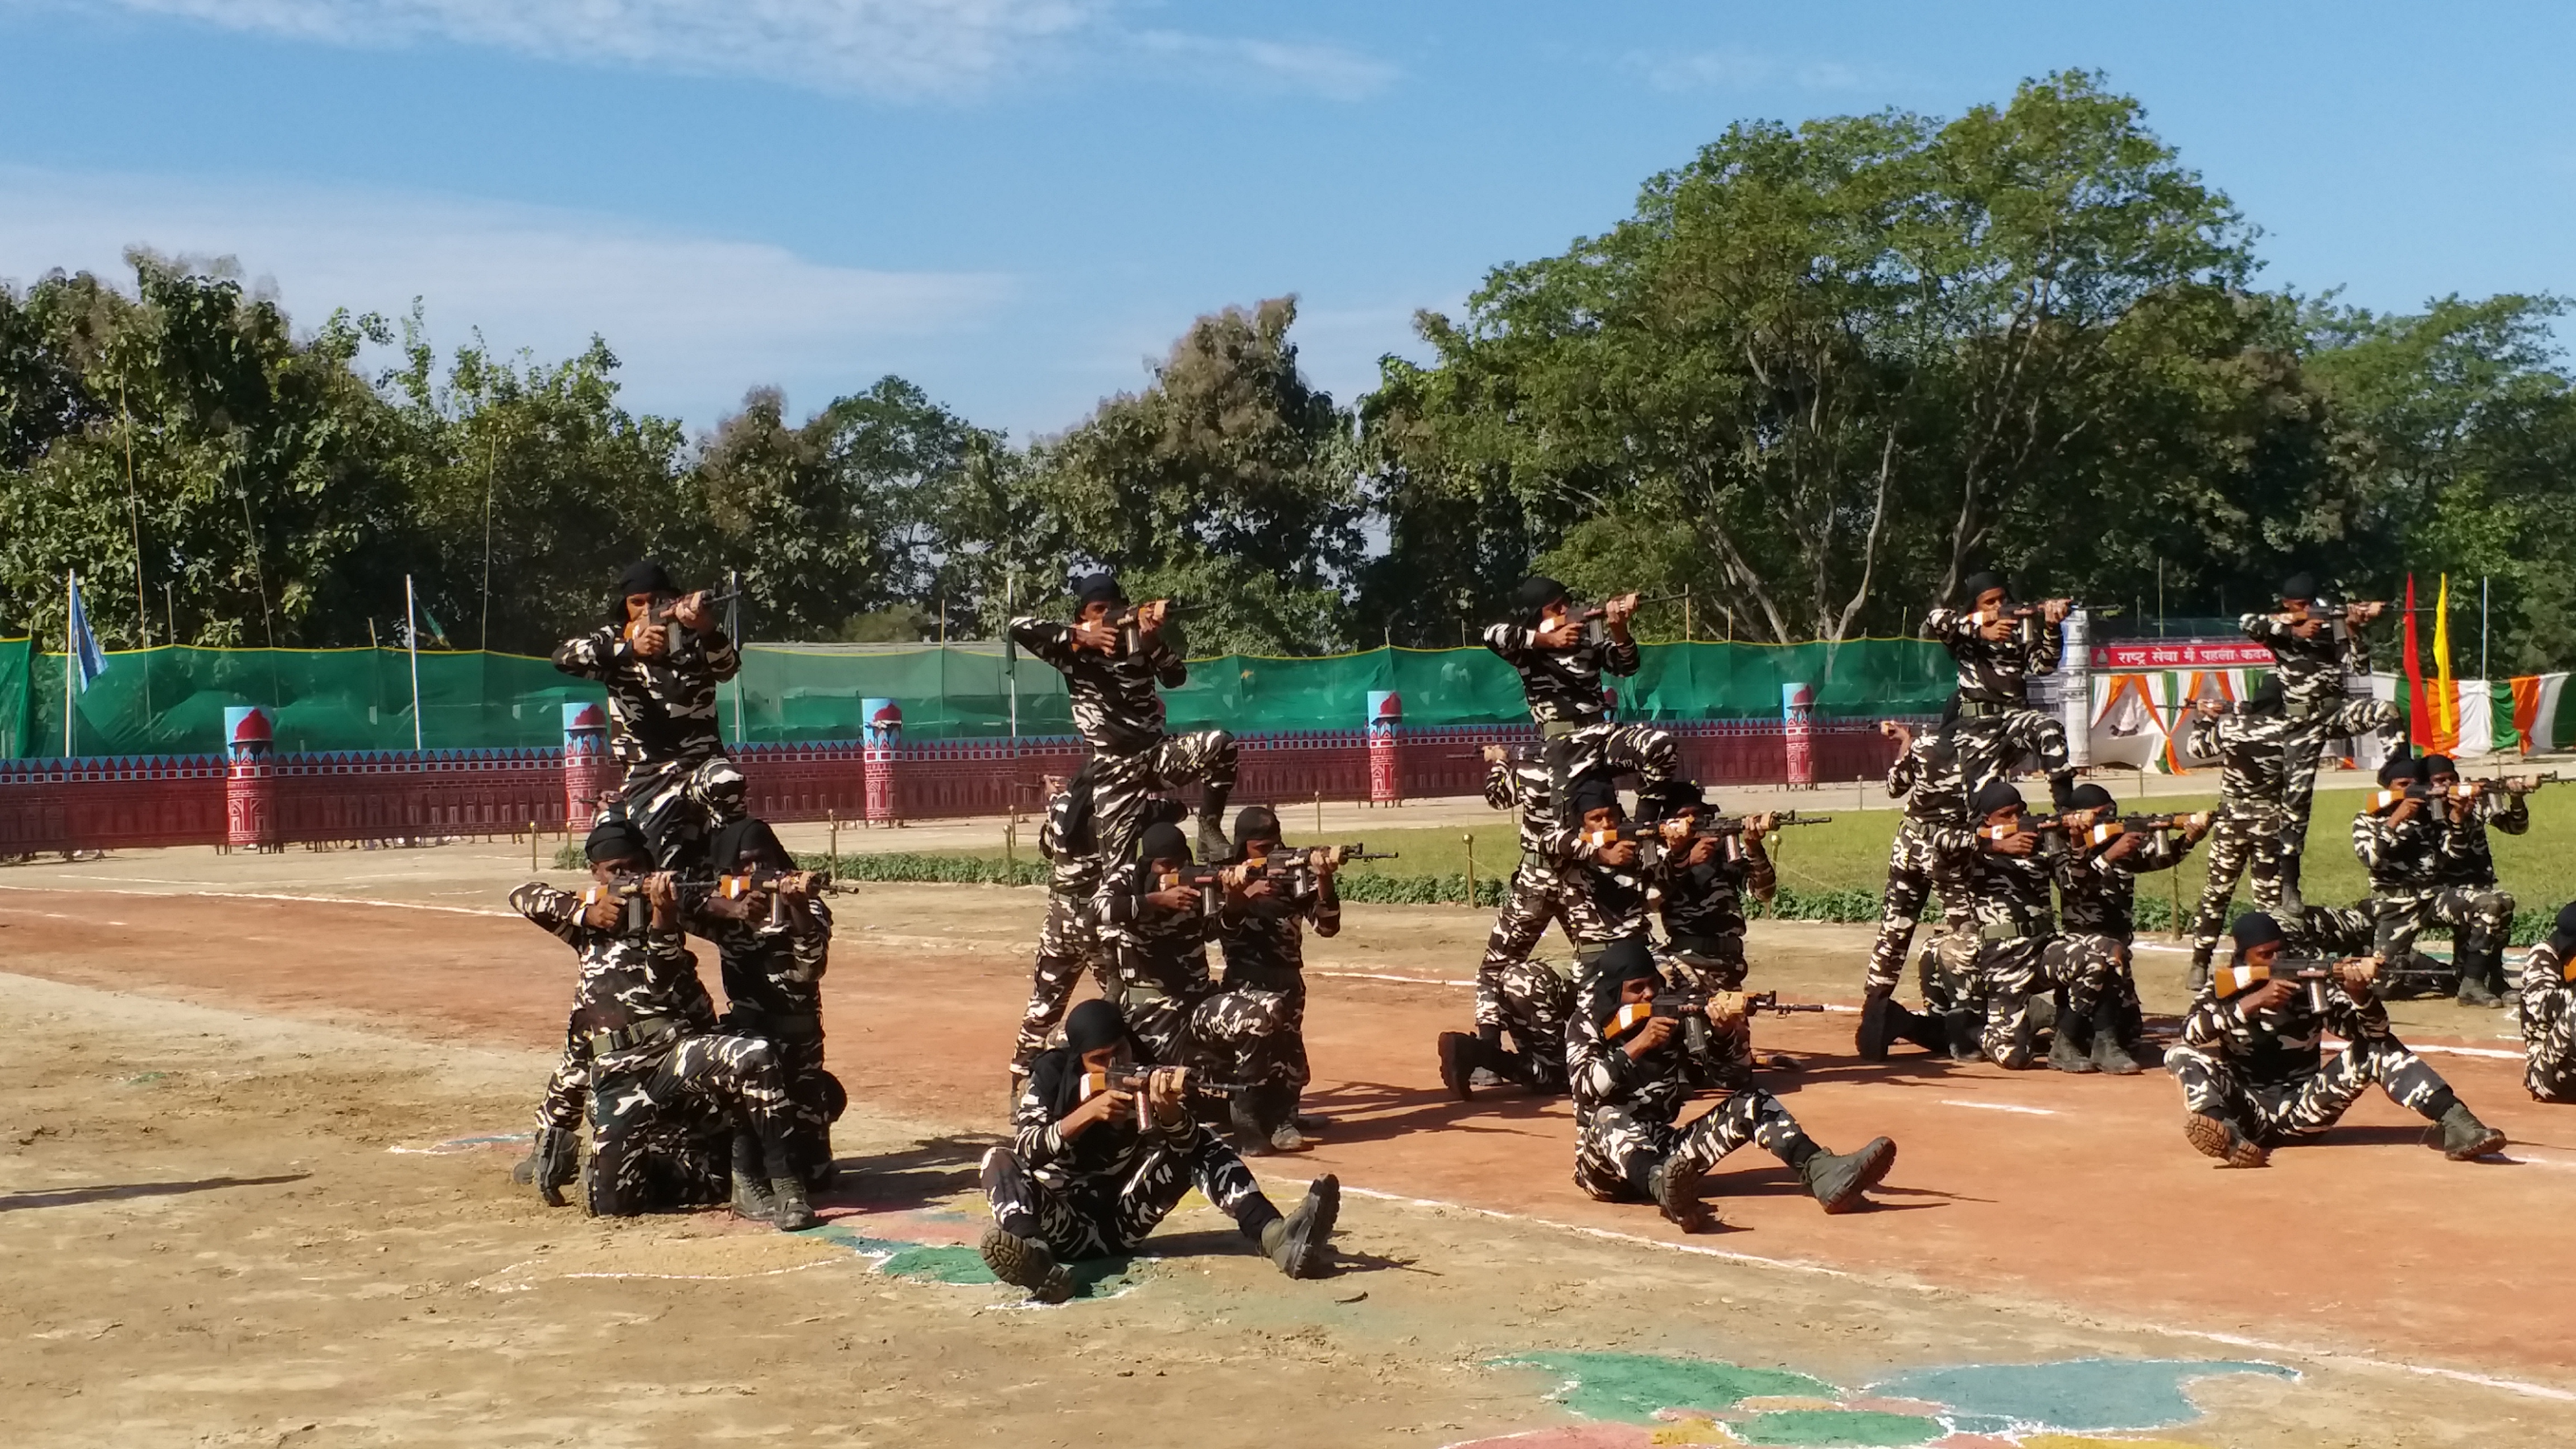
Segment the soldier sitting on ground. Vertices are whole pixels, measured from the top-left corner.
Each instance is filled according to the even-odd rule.
[[[2264,1167],[2272,1150],[2286,1142],[2313,1138],[2337,1121],[2366,1087],[2376,1082],[2392,1100],[2435,1123],[2425,1140],[2454,1160],[2466,1160],[2502,1149],[2506,1135],[2484,1124],[2462,1104],[2442,1077],[2398,1040],[2372,987],[2379,962],[2366,956],[2330,962],[2284,957],[2285,934],[2271,916],[2251,912],[2234,923],[2234,959],[2213,973],[2210,992],[2186,1017],[2180,1044],[2167,1050],[2166,1063],[2181,1085],[2187,1110],[2185,1136],[2195,1149],[2232,1167]],[[2321,1038],[2330,1031],[2346,1043],[2332,1058],[2325,1055]]]
[[[1779,1101],[1757,1087],[1736,1091],[1684,1127],[1676,1122],[1689,1093],[1678,1003],[1667,1009],[1656,1004],[1666,987],[1643,940],[1627,938],[1611,943],[1597,963],[1584,1012],[1568,1025],[1567,1058],[1578,1118],[1574,1181],[1587,1195],[1602,1201],[1650,1201],[1687,1233],[1719,1225],[1700,1196],[1703,1177],[1722,1157],[1748,1142],[1758,1143],[1793,1169],[1829,1214],[1854,1210],[1892,1167],[1897,1147],[1881,1136],[1852,1154],[1832,1154],[1813,1142]],[[1699,1008],[1722,1031],[1743,1015],[1743,998],[1722,992]]]
[[[2529,951],[2524,960],[2519,991],[2520,1027],[2526,1047],[2526,1086],[2536,1101],[2561,1103],[2576,1101],[2576,902],[2560,907],[2552,933]]]
[[[1296,1210],[1284,1216],[1263,1193],[1240,1157],[1191,1113],[1188,1069],[1154,1064],[1115,1005],[1095,998],[1074,1008],[1066,1022],[1066,1044],[1038,1056],[1014,1120],[1014,1143],[989,1150],[981,1163],[981,1185],[995,1220],[979,1244],[982,1258],[1000,1280],[1027,1289],[1041,1302],[1062,1302],[1074,1286],[1065,1262],[1123,1254],[1148,1235],[1194,1185],[1290,1278],[1319,1277],[1329,1261],[1328,1241],[1338,1215],[1339,1185],[1331,1174],[1316,1178]]]

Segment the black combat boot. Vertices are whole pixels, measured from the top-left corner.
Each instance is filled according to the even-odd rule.
[[[1855,1037],[1856,1052],[1865,1061],[1885,1061],[1896,1036],[1895,1015],[1905,1010],[1889,995],[1874,989],[1865,996]]]
[[[768,1184],[772,1205],[769,1221],[781,1231],[797,1231],[815,1226],[819,1220],[810,1205],[804,1180],[794,1164],[793,1155],[783,1141],[767,1143],[764,1154],[769,1170]]]
[[[1329,1238],[1337,1219],[1340,1193],[1337,1177],[1329,1174],[1314,1178],[1304,1199],[1291,1213],[1262,1226],[1261,1248],[1286,1276],[1303,1279],[1321,1276],[1330,1261]]]
[[[2502,1150],[2508,1141],[2505,1133],[2482,1122],[2463,1104],[2454,1099],[2439,1116],[2437,1126],[2426,1134],[2427,1145],[2435,1146],[2453,1161],[2467,1161]]]
[[[2196,1114],[2187,1118],[2184,1130],[2187,1141],[2197,1150],[2231,1168],[2259,1168],[2268,1165],[2268,1149],[2244,1134],[2234,1121],[2209,1115]]]
[[[1066,1302],[1073,1290],[1071,1275],[1043,1241],[1013,1234],[997,1225],[987,1229],[978,1245],[979,1256],[1000,1281],[1028,1290],[1033,1300],[1050,1304]]]
[[[1475,1037],[1456,1032],[1444,1032],[1436,1039],[1441,1082],[1454,1098],[1462,1102],[1473,1100],[1472,1073],[1484,1060],[1483,1044]]]
[[[2304,915],[2305,908],[2301,891],[2302,855],[2294,853],[2285,855],[2282,862],[2280,880],[2281,890],[2280,903],[2276,915],[2283,918],[2294,919]]]
[[[2069,1010],[2056,1013],[2047,1061],[2050,1067],[2061,1072],[2083,1074],[2095,1071],[2093,1034],[2094,1026],[2091,1017],[2079,1018]]]
[[[1895,1162],[1897,1149],[1892,1139],[1877,1137],[1852,1154],[1836,1154],[1817,1149],[1796,1165],[1801,1178],[1828,1214],[1846,1213],[1867,1205],[1866,1192],[1883,1180]]]
[[[732,1210],[739,1218],[766,1223],[774,1223],[777,1206],[764,1173],[762,1151],[757,1139],[739,1131],[733,1139],[731,1160]]]
[[[2188,988],[2195,998],[2208,990],[2212,976],[2215,942],[2201,942],[2195,946],[2187,979]]]
[[[2127,1023],[2124,1003],[2107,995],[2097,1003],[2092,1019],[2092,1047],[2094,1064],[2099,1071],[2113,1075],[2136,1075],[2142,1070],[2127,1039]]]
[[[1982,1038],[1983,1018],[1981,1013],[1973,1010],[1955,1009],[1944,1013],[1945,1045],[1951,1060],[1958,1062],[1973,1062],[1983,1059]]]
[[[1268,1148],[1275,1152],[1294,1152],[1303,1150],[1306,1144],[1296,1111],[1298,1089],[1290,1085],[1272,1084],[1257,1088],[1259,1103],[1257,1114],[1266,1129]]]
[[[2459,1005],[2482,1008],[2494,1008],[2504,1005],[2504,997],[2490,984],[2491,978],[2501,981],[2501,952],[2493,952],[2483,946],[2475,949],[2454,948],[2454,957],[2459,973],[2455,999]]]
[[[1225,1099],[1228,1124],[1239,1153],[1246,1156],[1266,1154],[1269,1150],[1269,1133],[1260,1111],[1256,1090],[1231,1094]]]
[[[566,1207],[567,1201],[562,1189],[575,1181],[578,1175],[578,1134],[573,1130],[549,1127],[539,1133],[528,1157],[513,1167],[513,1183],[535,1186],[541,1200],[551,1207]]]
[[[1213,864],[1233,855],[1234,849],[1222,818],[1232,788],[1231,783],[1220,784],[1209,782],[1202,784],[1202,800],[1198,816],[1197,849],[1201,863]]]
[[[2077,808],[2073,803],[2076,771],[2071,768],[2049,773],[2048,780],[2053,807],[2056,813],[2062,815]]]
[[[1704,1176],[1697,1168],[1676,1158],[1668,1158],[1652,1169],[1648,1179],[1648,1191],[1663,1216],[1687,1233],[1699,1233],[1722,1225],[1700,1196]]]

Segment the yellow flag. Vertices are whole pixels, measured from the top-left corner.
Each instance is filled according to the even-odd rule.
[[[2440,577],[2433,638],[2436,672],[2434,705],[2437,742],[2445,752],[2456,747],[2458,736],[2458,699],[2453,679],[2448,631],[2447,574]]]

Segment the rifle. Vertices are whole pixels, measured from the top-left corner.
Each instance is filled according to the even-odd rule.
[[[2472,798],[2490,791],[2500,789],[2511,795],[2522,796],[2536,792],[2541,786],[2561,779],[2558,770],[2528,775],[2488,777],[2471,780],[2462,780],[2452,788],[2456,798]]]
[[[771,892],[771,925],[785,925],[783,898],[774,892],[787,876],[803,873],[791,870],[768,869],[706,878],[684,878],[673,881],[676,898],[683,906],[693,898],[743,899],[762,891]],[[627,934],[644,934],[650,927],[650,902],[646,893],[647,876],[627,874],[589,885],[581,896],[585,907],[607,898],[622,902],[625,914],[622,929]],[[812,873],[818,887],[828,888],[830,880],[828,873]]]
[[[1688,1022],[1692,1018],[1706,1018],[1711,999],[1708,994],[1692,992],[1666,992],[1657,994],[1641,1015],[1636,1004],[1624,1005],[1612,1024],[1609,1034],[1618,1035],[1652,1017]],[[1781,1003],[1775,990],[1743,995],[1742,1006],[1746,1016],[1762,1012],[1781,1014],[1808,1012],[1821,1013],[1827,1009],[1822,1003]]]
[[[2047,601],[2034,603],[2009,603],[1991,613],[1980,611],[1981,620],[1988,622],[2004,618],[2023,621],[2044,617]],[[2090,617],[2117,617],[2125,612],[2125,606],[2093,606],[2079,599],[2067,599],[2068,613],[2083,612]]]
[[[1688,596],[1686,592],[1652,596],[1641,596],[1634,607],[1640,609],[1650,606],[1681,602]],[[1589,623],[1602,619],[1606,613],[1606,604],[1591,606],[1575,613],[1573,617],[1579,622]]]
[[[1661,840],[1665,822],[1643,822],[1629,821],[1613,827],[1582,830],[1580,834],[1582,844],[1598,847],[1622,841],[1652,842]],[[1696,823],[1685,839],[1727,839],[1741,836],[1754,816],[1706,816]],[[1832,816],[1793,811],[1775,812],[1774,828],[1818,825],[1831,822]]]
[[[1324,847],[1294,847],[1282,844],[1263,858],[1256,873],[1263,878],[1278,879],[1313,872],[1311,856],[1316,849],[1328,851],[1337,866],[1354,861],[1389,860],[1399,858],[1400,852],[1370,852],[1362,842],[1352,844]]]
[[[1151,1127],[1151,1107],[1148,1088],[1152,1072],[1174,1068],[1130,1064],[1103,1072],[1087,1072],[1088,1096],[1114,1090],[1128,1093],[1133,1097],[1137,1112],[1137,1125],[1140,1132]],[[1249,1084],[1203,1080],[1193,1071],[1184,1080],[1184,1091],[1212,1096],[1229,1097],[1244,1095],[1255,1089]]]
[[[639,629],[658,628],[664,631],[666,649],[675,651],[679,645],[679,624],[676,611],[679,604],[690,598],[703,595],[705,604],[709,607],[739,599],[740,589],[722,594],[712,594],[700,591],[653,603],[641,618],[630,620],[623,631],[630,642]]]
[[[2305,984],[2312,1010],[2321,1014],[2326,1010],[2325,984],[2337,976],[2334,959],[2325,957],[2293,957],[2276,957],[2271,969],[2271,979],[2291,979]]]

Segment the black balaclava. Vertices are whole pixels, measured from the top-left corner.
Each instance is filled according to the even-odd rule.
[[[2233,924],[2231,931],[2236,954],[2240,959],[2246,951],[2263,945],[2286,941],[2286,934],[2275,918],[2264,912],[2248,912],[2240,915]]]
[[[1238,811],[1233,822],[1233,842],[1239,856],[1243,854],[1247,843],[1257,839],[1278,842],[1282,837],[1282,828],[1276,811],[1265,805],[1247,805]]]
[[[646,839],[637,827],[625,820],[610,820],[594,825],[585,839],[584,851],[587,861],[593,865],[650,856],[650,851]]]
[[[1660,992],[1666,984],[1655,967],[1647,941],[1639,937],[1622,937],[1609,942],[1589,966],[1592,977],[1590,1008],[1593,1025],[1598,1029],[1607,1025],[1620,1010],[1622,989],[1627,982],[1653,978]]]
[[[2449,757],[2437,754],[2431,754],[2420,757],[2420,778],[2428,782],[2435,776],[2447,774],[2456,778],[2459,772],[2455,762]]]
[[[2422,761],[2400,755],[2393,755],[2378,769],[2377,778],[2383,789],[2396,789],[2406,785],[2420,783],[2423,778]]]
[[[2576,962],[2576,901],[2562,907],[2556,918],[2555,927],[2548,941],[2561,961],[2562,977],[2569,963]]]
[[[1586,773],[1572,782],[1567,791],[1567,806],[1570,818],[1563,823],[1568,826],[1580,827],[1584,815],[1591,810],[1620,805],[1617,789],[1610,779],[1598,773]]]
[[[2315,576],[2306,572],[2300,572],[2286,579],[2280,587],[2280,597],[2284,602],[2297,601],[2312,604],[2318,597],[2319,589]]]
[[[623,626],[627,621],[626,600],[633,595],[649,594],[657,598],[676,597],[680,592],[659,560],[647,558],[628,565],[619,577],[615,593],[609,604],[610,621]]]
[[[1640,787],[1638,819],[1642,823],[1655,823],[1695,808],[1706,814],[1708,803],[1704,790],[1697,782],[1689,780],[1674,780]]]
[[[1080,577],[1074,582],[1074,592],[1078,608],[1097,602],[1105,602],[1114,609],[1125,606],[1129,602],[1115,575],[1105,571]]]
[[[1128,1026],[1119,1007],[1108,1000],[1095,998],[1083,1002],[1073,1008],[1066,1020],[1066,1047],[1078,1056],[1123,1042],[1128,1038]]]
[[[709,861],[720,874],[741,870],[745,855],[752,856],[751,864],[774,869],[792,870],[795,863],[768,823],[756,817],[744,816],[721,826],[711,841]]]
[[[2026,801],[2018,788],[2005,781],[1995,779],[1975,791],[1970,801],[1971,814],[1981,824],[1999,810],[2015,807],[2026,808]]]
[[[1964,602],[1973,607],[1987,591],[2006,588],[2005,580],[2000,576],[1989,571],[1980,571],[1969,576],[1961,583]]]
[[[2069,809],[2111,812],[2117,810],[2117,801],[2100,785],[2087,782],[2076,786],[2069,794]]]
[[[1160,860],[1176,861],[1186,864],[1192,859],[1188,838],[1178,826],[1167,822],[1159,822],[1142,831],[1139,842],[1139,862],[1144,863]]]
[[[1567,597],[1567,590],[1558,580],[1544,576],[1532,576],[1521,584],[1515,592],[1514,606],[1517,619],[1523,627],[1536,628],[1548,606]]]

